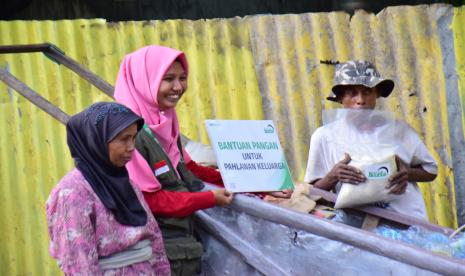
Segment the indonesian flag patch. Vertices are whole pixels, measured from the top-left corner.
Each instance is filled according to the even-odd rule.
[[[154,172],[155,176],[158,176],[165,173],[169,171],[169,167],[166,162],[165,159],[154,164]]]

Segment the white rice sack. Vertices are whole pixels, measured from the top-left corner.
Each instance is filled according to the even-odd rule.
[[[389,193],[390,189],[385,188],[389,182],[389,177],[398,171],[395,159],[395,155],[391,152],[388,156],[384,155],[384,158],[373,158],[373,156],[378,156],[383,155],[382,150],[376,153],[372,151],[371,153],[360,156],[352,156],[352,161],[348,164],[361,170],[367,179],[365,182],[357,184],[343,183],[340,190],[335,204],[335,208],[344,208],[351,207],[378,202],[389,202],[398,197],[398,195],[392,194]]]

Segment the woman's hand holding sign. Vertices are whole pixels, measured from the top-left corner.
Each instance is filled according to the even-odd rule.
[[[233,199],[233,194],[230,192],[224,189],[215,189],[217,190],[212,190],[210,191],[214,194],[215,200],[215,204],[218,206],[223,206],[231,203]]]

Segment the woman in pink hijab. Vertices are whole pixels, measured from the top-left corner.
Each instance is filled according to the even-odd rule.
[[[188,64],[184,53],[170,48],[159,46],[149,46],[140,49],[126,56],[121,64],[116,83],[114,96],[118,102],[128,107],[134,112],[144,118],[145,122],[144,128],[136,137],[136,150],[131,161],[126,165],[131,179],[143,192],[145,198],[151,210],[159,223],[164,239],[166,252],[170,262],[172,275],[194,275],[200,272],[200,258],[203,252],[202,245],[195,239],[191,219],[191,214],[200,209],[210,208],[216,205],[221,206],[228,204],[232,201],[232,194],[223,189],[203,192],[198,192],[203,186],[202,180],[223,186],[220,173],[212,168],[200,166],[194,162],[183,148],[180,141],[179,125],[175,110],[176,105],[187,88]]]

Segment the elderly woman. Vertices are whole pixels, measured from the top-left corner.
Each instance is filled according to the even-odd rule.
[[[61,270],[67,275],[170,275],[169,263],[166,257],[160,229],[146,204],[140,191],[132,186],[125,165],[130,159],[135,148],[134,143],[136,135],[143,125],[143,119],[124,106],[114,103],[97,103],[71,118],[67,124],[67,139],[71,154],[75,162],[76,168],[67,173],[52,191],[46,205],[47,217],[50,239],[50,254],[57,259]]]

